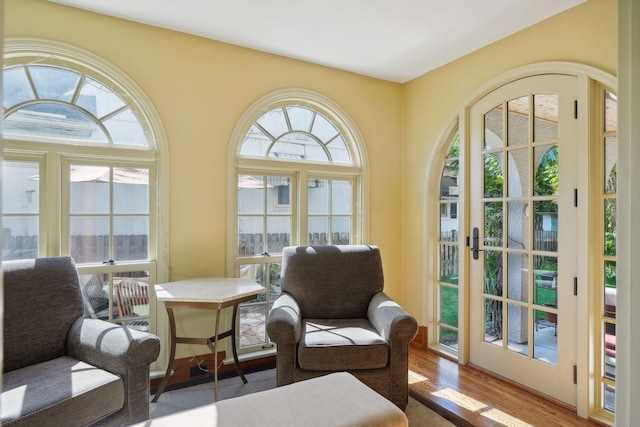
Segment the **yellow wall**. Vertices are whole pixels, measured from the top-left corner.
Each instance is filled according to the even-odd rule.
[[[343,108],[357,126],[364,140],[370,163],[370,243],[379,245],[382,249],[387,291],[424,324],[423,270],[424,192],[427,165],[439,136],[449,125],[456,112],[476,89],[502,73],[522,65],[545,61],[571,61],[593,66],[616,75],[616,0],[592,0],[462,58],[403,85],[387,82],[187,35],[99,15],[39,0],[5,0],[5,37],[35,37],[68,43],[92,52],[120,68],[144,90],[160,114],[168,138],[170,166],[170,276],[172,280],[196,276],[225,274],[226,206],[227,147],[234,127],[243,112],[256,100],[273,91],[289,88],[305,88],[321,93]]]
[[[48,39],[74,45],[98,55],[121,69],[138,84],[149,97],[160,114],[168,139],[170,160],[170,239],[169,243],[170,279],[175,280],[196,276],[225,274],[226,226],[229,209],[226,205],[227,149],[235,125],[245,110],[258,99],[274,91],[289,88],[303,88],[318,92],[331,99],[349,115],[360,131],[370,160],[371,190],[370,243],[381,246],[388,292],[400,299],[400,193],[401,85],[183,34],[104,16],[40,0],[6,0],[5,5],[6,37],[28,37]]]
[[[522,31],[411,81],[403,86],[403,96],[402,213],[402,250],[401,269],[403,277],[402,300],[404,307],[425,324],[422,314],[430,297],[424,294],[423,285],[427,255],[423,249],[423,237],[426,221],[433,220],[434,212],[425,212],[423,208],[428,164],[435,150],[438,139],[471,96],[489,81],[508,71],[518,67],[539,62],[562,61],[585,64],[616,75],[617,57],[617,20],[615,0],[590,0],[585,3]]]

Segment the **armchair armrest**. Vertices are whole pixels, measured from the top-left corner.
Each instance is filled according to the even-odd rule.
[[[269,319],[267,323],[267,331],[271,340],[277,344],[292,344],[296,343],[300,340],[302,327],[301,314],[299,305],[293,296],[287,293],[283,293],[275,300],[270,312]]]
[[[368,309],[368,318],[384,339],[388,341],[404,341],[408,342],[414,338],[418,330],[418,325],[416,320],[394,301],[383,292],[375,294],[370,303]]]
[[[157,359],[160,349],[160,342],[158,337],[152,334],[130,329],[101,320],[80,318],[72,326],[67,337],[67,351],[69,355],[103,369],[115,373],[126,376],[132,367],[143,365],[148,365]]]

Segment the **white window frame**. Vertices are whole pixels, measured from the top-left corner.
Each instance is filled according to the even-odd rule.
[[[227,248],[227,275],[235,277],[239,274],[239,265],[251,263],[280,262],[282,256],[270,255],[241,258],[237,256],[238,216],[237,183],[239,174],[287,175],[292,176],[291,191],[292,225],[290,245],[308,244],[307,237],[308,216],[307,211],[308,204],[306,183],[309,178],[351,180],[353,184],[352,190],[353,200],[351,235],[352,243],[363,243],[368,241],[368,161],[360,133],[352,120],[337,104],[322,95],[315,92],[302,89],[290,89],[273,93],[258,100],[246,111],[237,124],[230,141],[228,153],[228,168],[227,183],[228,229]],[[350,151],[352,159],[352,165],[274,159],[268,158],[244,157],[240,155],[240,148],[249,129],[263,113],[278,107],[295,105],[308,107],[330,119],[340,130]],[[272,354],[274,350],[268,344],[266,349],[255,348],[239,349],[241,359],[259,357],[264,354]]]

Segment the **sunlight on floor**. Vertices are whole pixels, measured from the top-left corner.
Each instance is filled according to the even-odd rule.
[[[515,417],[495,408],[492,408],[487,405],[464,394],[450,388],[446,388],[432,393],[432,395],[449,401],[464,409],[481,414],[483,416],[504,426],[525,427],[533,427],[533,426]]]
[[[409,384],[413,384],[426,381],[429,381],[429,379],[413,371],[409,370],[408,381]]]

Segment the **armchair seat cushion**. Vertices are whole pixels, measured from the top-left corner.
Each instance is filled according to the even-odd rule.
[[[2,426],[67,425],[72,418],[77,425],[87,425],[97,420],[104,418],[121,409],[124,403],[124,385],[122,379],[118,376],[68,356],[64,356],[44,362],[3,373],[3,387],[0,405]]]
[[[389,346],[384,339],[367,319],[303,319],[302,335],[298,349],[298,363],[301,369],[318,371],[325,370],[336,371],[385,368],[388,364]]]

